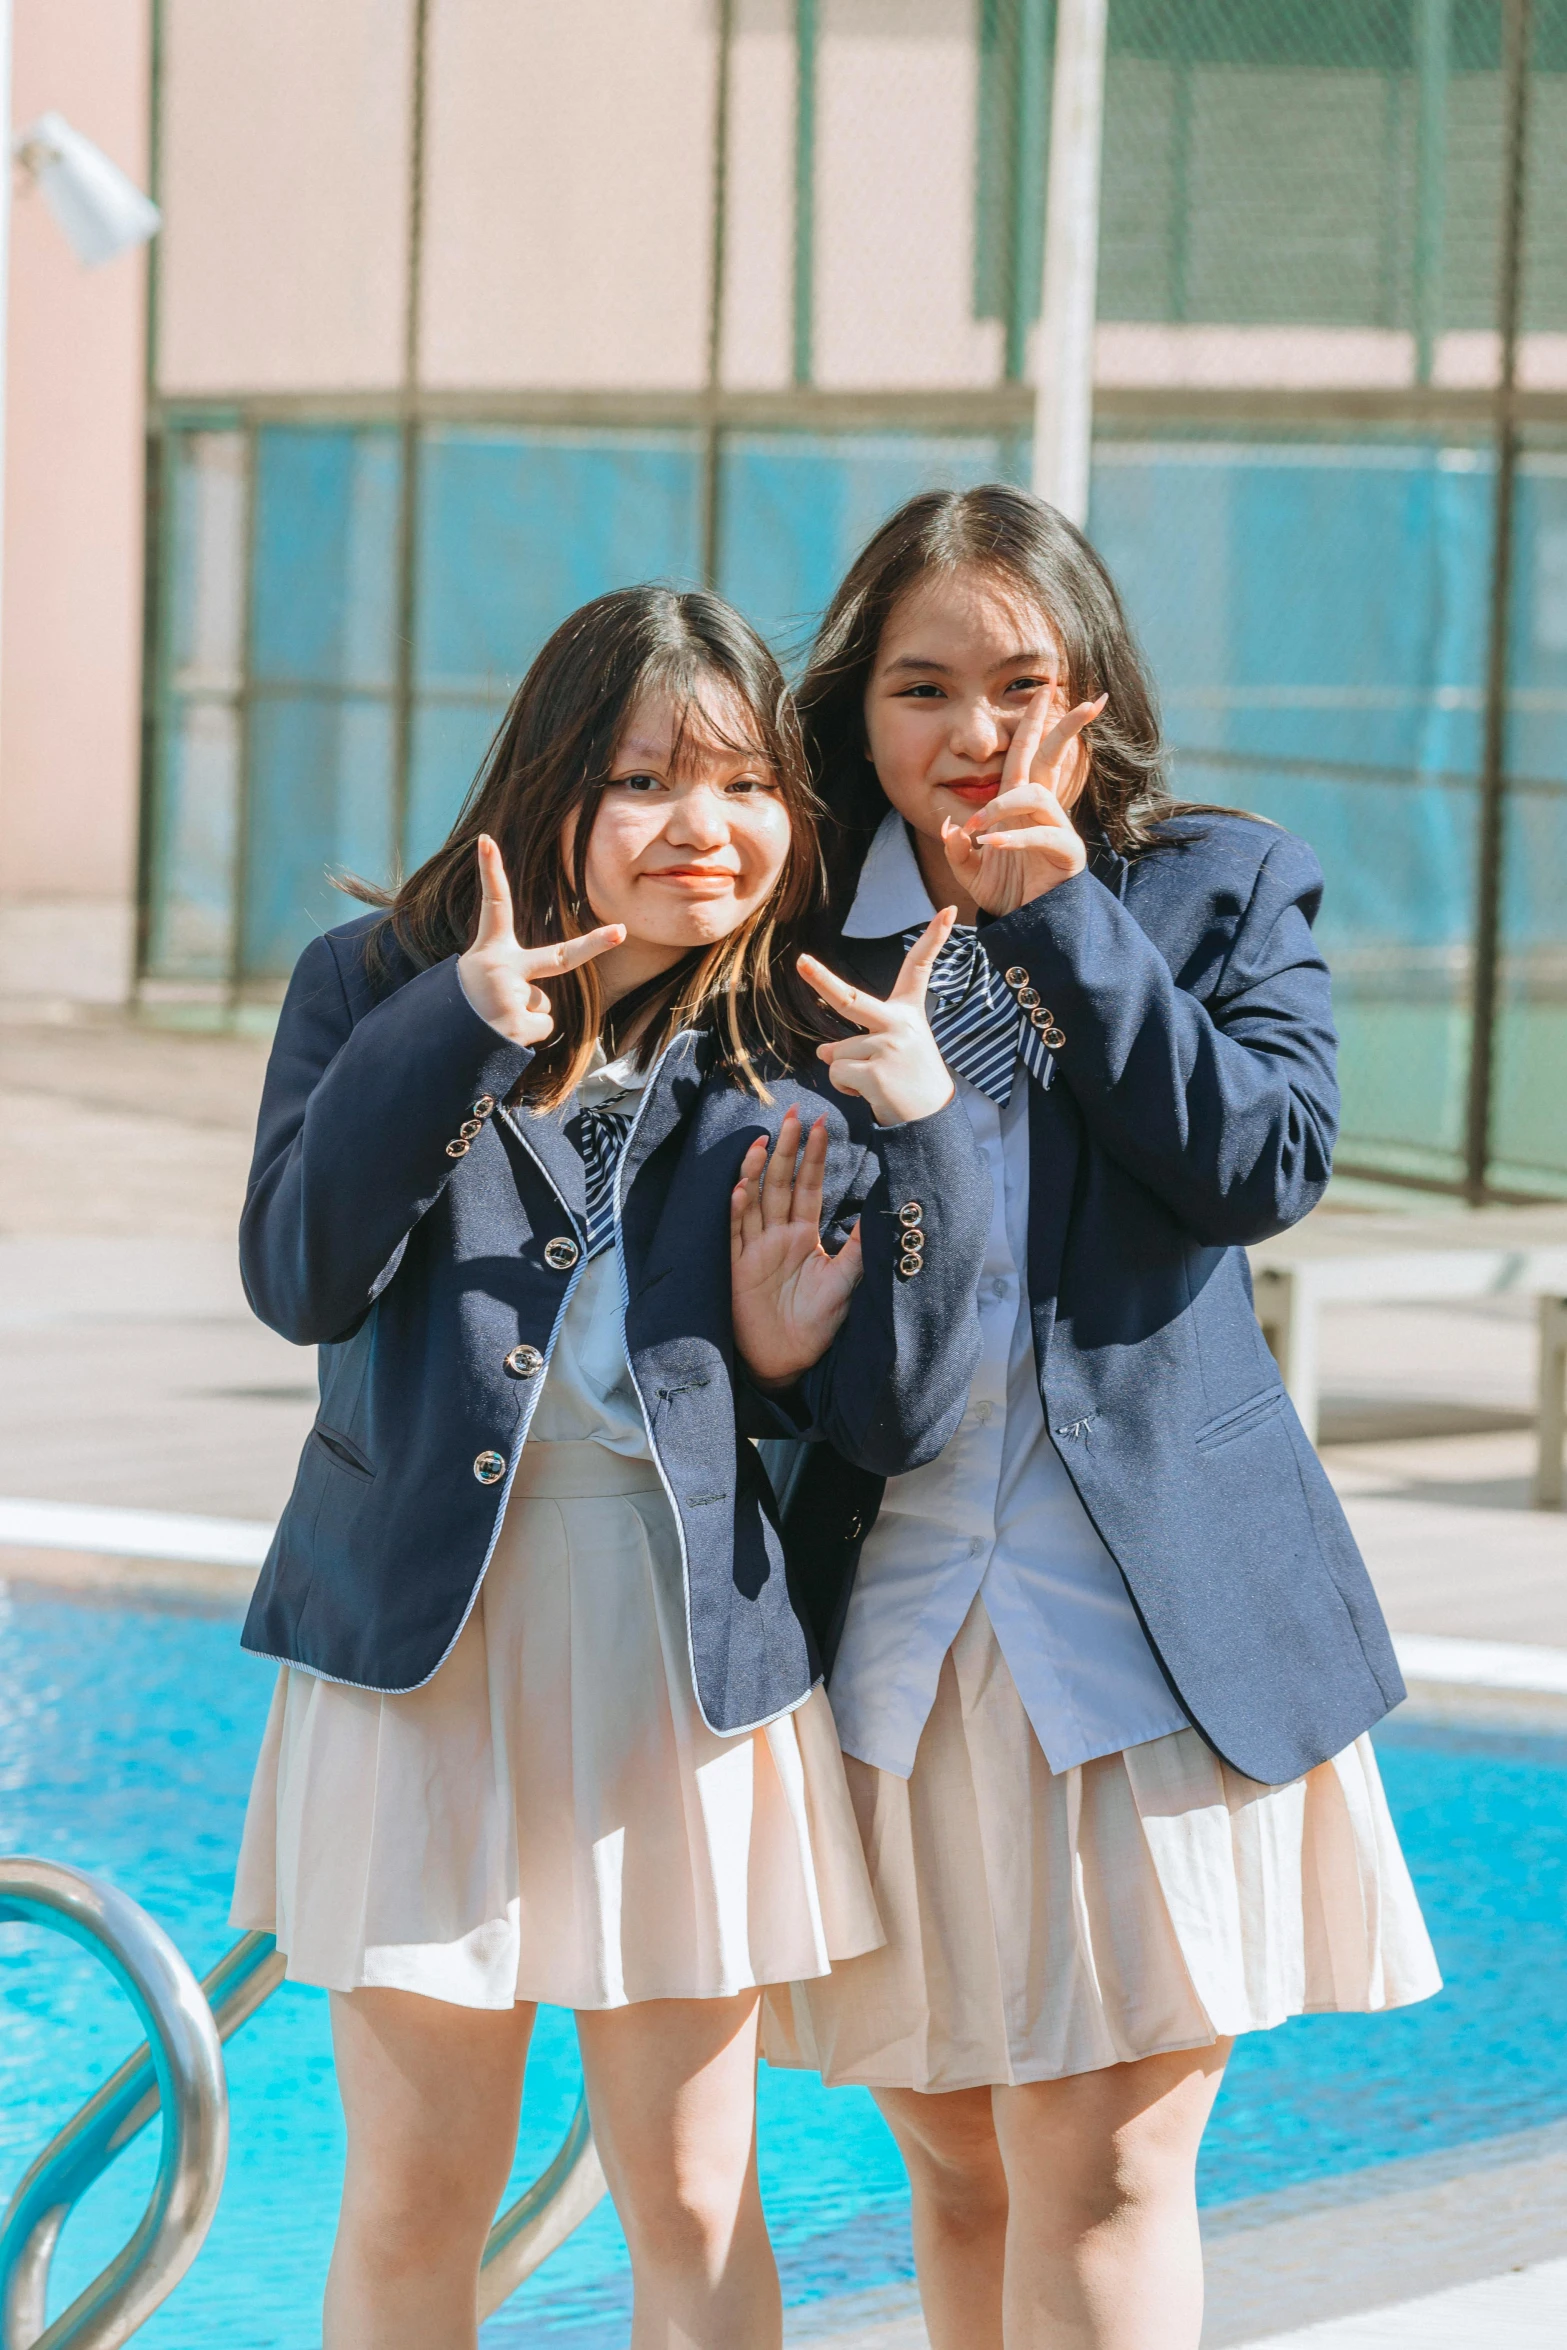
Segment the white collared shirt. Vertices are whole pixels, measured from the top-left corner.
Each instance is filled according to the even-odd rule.
[[[617,1250],[608,1246],[579,1271],[550,1355],[548,1372],[529,1427],[529,1443],[593,1442],[615,1453],[639,1459],[651,1458],[646,1425],[631,1374],[625,1332],[625,1305]],[[572,1099],[572,1108],[613,1108],[634,1115],[651,1073],[637,1068],[633,1051],[610,1063],[600,1041]]]
[[[1026,1280],[1029,1177],[1028,1076],[1021,1066],[1005,1110],[959,1075],[953,1080],[991,1173],[994,1206],[979,1294],[982,1352],[961,1426],[935,1462],[889,1481],[878,1519],[864,1545],[831,1682],[830,1698],[845,1752],[905,1779],[934,1700],[943,1660],[977,1594],[981,1597],[1046,1760],[1055,1773],[1184,1727],[1188,1723],[1157,1663],[1116,1566],[1089,1518],[1046,1429],[1034,1357]],[[926,924],[933,910],[904,823],[890,810],[872,842],[844,935],[881,938]]]

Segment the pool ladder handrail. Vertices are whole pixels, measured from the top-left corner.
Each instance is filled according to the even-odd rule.
[[[0,1857],[0,1920],[57,1926],[104,1960],[131,1997],[149,2034],[31,2164],[0,2222],[0,2350],[118,2350],[173,2290],[197,2256],[216,2212],[226,2165],[229,2113],[221,2047],[281,1985],[287,1964],[270,1933],[247,1932],[199,1984],[172,1941],[135,1902],[85,1873],[47,1861]],[[581,2098],[560,2149],[542,2175],[493,2225],[482,2258],[478,2314],[487,2318],[574,2231],[607,2191]],[[49,2271],[61,2230],[75,2204],[162,2107],[166,2119],[157,2177],[141,2222],[123,2249],[50,2327],[45,2325]]]

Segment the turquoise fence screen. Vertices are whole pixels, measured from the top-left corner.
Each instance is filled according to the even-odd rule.
[[[428,855],[452,824],[515,682],[559,619],[594,593],[635,578],[690,583],[700,576],[701,448],[695,432],[429,427],[418,444],[412,642],[400,669],[396,593],[402,436],[388,427],[264,426],[252,435],[177,435],[151,969],[275,992],[308,936],[354,911],[330,877],[345,871],[384,881]],[[1368,1169],[1444,1182],[1462,1173],[1494,479],[1492,450],[1478,439],[1216,437],[1106,438],[1098,447],[1089,529],[1120,585],[1157,677],[1179,794],[1252,810],[1311,840],[1327,876],[1320,935],[1334,969],[1346,1100],[1345,1156]],[[1494,1157],[1517,1187],[1560,1188],[1567,1163],[1567,457],[1530,451],[1520,481]],[[877,522],[916,489],[1017,474],[1027,447],[974,433],[733,433],[722,444],[720,586],[796,662],[837,579]],[[406,676],[406,781],[397,777],[399,676]]]

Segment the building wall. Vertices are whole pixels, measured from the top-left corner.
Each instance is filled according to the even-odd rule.
[[[91,271],[78,264],[39,195],[21,183],[13,211],[6,432],[3,618],[0,622],[0,994],[121,1002],[130,991],[134,950],[141,648],[145,256],[140,252]],[[149,112],[150,0],[16,0],[13,107],[17,125],[56,109],[145,185]]]
[[[182,397],[301,390],[361,393],[392,390],[401,380],[403,353],[412,11],[406,0],[163,0],[162,191],[167,216],[160,261],[158,380],[164,394]]]

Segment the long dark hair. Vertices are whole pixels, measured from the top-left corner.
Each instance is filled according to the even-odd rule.
[[[599,797],[632,706],[647,692],[668,692],[681,714],[675,748],[702,735],[756,756],[779,780],[790,821],[790,848],[771,897],[725,939],[693,952],[660,979],[607,1010],[593,962],[548,982],[557,1031],[530,1064],[525,1089],[530,1103],[550,1108],[573,1091],[601,1035],[611,1051],[637,1018],[652,1014],[637,1043],[643,1067],[681,1027],[711,1024],[735,1076],[762,1092],[757,1062],[794,1063],[834,1029],[782,946],[818,899],[822,874],[813,797],[796,713],[776,659],[742,617],[714,594],[642,584],[613,591],[581,607],[556,629],[522,680],[446,843],[393,892],[347,879],[350,893],[386,908],[389,930],[421,968],[466,950],[475,932],[480,898],[476,842],[486,832],[499,844],[513,895],[517,933],[526,946],[579,935],[595,924],[585,893],[588,845]],[[745,716],[732,738],[701,699],[703,685],[718,685]]]
[[[797,696],[812,776],[828,812],[827,855],[835,900],[851,883],[888,805],[867,755],[863,700],[886,622],[900,599],[932,574],[973,568],[991,574],[1044,611],[1062,651],[1069,703],[1109,694],[1107,708],[1089,731],[1090,768],[1080,803],[1093,830],[1124,855],[1148,846],[1157,817],[1170,812],[1154,689],[1113,583],[1095,550],[1069,521],[1046,502],[1006,484],[990,484],[961,491],[931,491],[912,498],[881,526],[848,570],[823,619]]]

